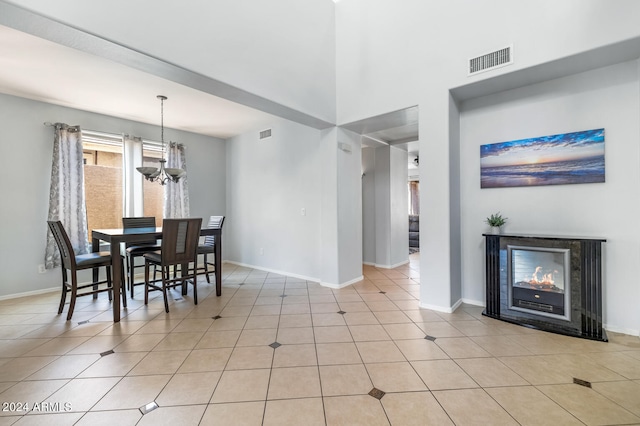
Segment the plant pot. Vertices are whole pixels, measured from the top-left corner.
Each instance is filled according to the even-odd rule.
[[[491,228],[491,234],[495,235],[499,235],[501,232],[501,227],[494,226],[492,227]]]

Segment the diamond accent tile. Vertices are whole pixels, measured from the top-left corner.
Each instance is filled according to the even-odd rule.
[[[541,358],[532,358],[534,370],[527,370],[525,356],[540,352],[550,359],[572,360],[564,344],[553,344],[543,332],[529,329],[526,335],[504,335],[501,322],[483,322],[479,331],[460,321],[478,318],[484,308],[469,305],[453,316],[417,308],[419,263],[413,259],[415,267],[400,266],[392,273],[367,265],[363,266],[364,282],[340,291],[326,288],[317,283],[226,263],[222,298],[216,295],[211,284],[198,307],[177,289],[170,295],[180,300],[170,314],[163,313],[155,298],[153,309],[131,309],[119,326],[110,324],[115,301],[100,293],[97,302],[83,303],[74,322],[59,323],[52,329],[41,329],[40,319],[45,321],[59,308],[57,297],[34,295],[12,300],[10,306],[0,300],[0,393],[25,394],[53,394],[67,376],[84,378],[70,382],[58,395],[65,401],[88,386],[95,387],[97,397],[73,399],[73,418],[83,417],[89,423],[134,424],[145,416],[180,419],[179,424],[291,424],[371,424],[388,419],[393,424],[427,423],[444,424],[455,419],[486,417],[489,423],[524,423],[542,407],[549,424],[564,425],[581,420],[580,424],[640,424],[637,413],[633,411],[639,382],[620,374],[640,367],[640,358],[628,350],[638,345],[638,336],[612,333],[607,351],[594,348],[589,360],[597,370],[588,374],[576,367],[566,382],[544,387],[547,402],[537,400],[540,391],[524,384],[502,364],[512,358],[529,383]],[[478,348],[455,330],[463,324],[478,335],[487,351],[479,355]],[[72,349],[75,365],[61,370],[54,354]],[[591,347],[574,338],[560,337],[573,347]],[[130,370],[141,362],[158,364],[156,368]],[[408,295],[396,294],[388,274]],[[45,315],[26,321],[35,306]],[[525,408],[518,402],[526,400],[541,403]],[[434,344],[448,340],[447,352]],[[550,383],[554,378],[539,377],[539,383]],[[425,346],[419,336],[433,344]],[[185,395],[185,389],[198,390]]]
[[[386,394],[385,392],[374,387],[368,394],[369,395],[379,400]]]
[[[158,405],[155,401],[151,401],[153,402],[147,404],[144,406],[139,408],[139,411],[144,415],[160,407]]]
[[[592,387],[591,382],[584,380],[576,378],[573,378],[573,383],[576,384],[586,387],[590,388]]]

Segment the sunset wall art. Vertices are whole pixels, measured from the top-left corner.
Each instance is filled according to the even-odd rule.
[[[605,149],[604,128],[590,130],[481,145],[480,150],[481,174],[481,188],[512,187],[529,186],[596,183],[605,182]]]

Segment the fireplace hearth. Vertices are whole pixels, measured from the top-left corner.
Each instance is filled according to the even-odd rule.
[[[602,301],[601,244],[607,240],[589,238],[524,235],[484,234],[486,243],[486,308],[483,315],[529,327],[567,335],[603,341],[607,341],[606,333],[602,326]]]

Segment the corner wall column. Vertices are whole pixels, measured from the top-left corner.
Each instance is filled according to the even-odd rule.
[[[321,284],[333,288],[339,288],[358,281],[362,279],[362,200],[361,177],[361,147],[360,136],[346,130],[335,127],[321,132],[321,140],[323,156],[322,205],[321,269],[320,273]]]
[[[428,137],[421,136],[420,141],[420,271],[420,307],[445,312],[453,312],[462,302],[460,207],[459,153],[460,148],[459,133],[459,112],[455,101],[447,90],[433,90],[443,82],[435,83],[425,89],[420,107],[419,128],[428,130]],[[427,131],[421,130],[421,135],[425,135]]]

